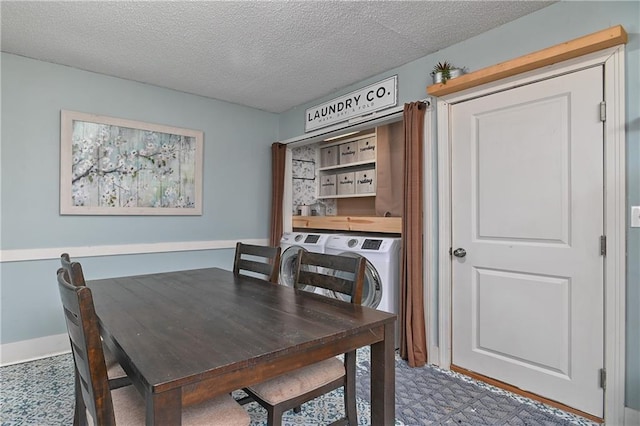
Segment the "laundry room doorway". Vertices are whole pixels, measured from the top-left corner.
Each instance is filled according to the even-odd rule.
[[[426,139],[432,139],[433,119],[431,99],[424,99],[385,111],[384,116],[361,118],[369,121],[320,134],[310,135],[282,142],[286,146],[288,159],[284,162],[289,169],[284,173],[283,232],[326,232],[363,237],[367,243],[389,238],[405,244],[407,235],[411,235],[415,244],[404,250],[393,278],[379,284],[379,289],[388,295],[399,294],[397,298],[380,297],[382,305],[385,300],[395,306],[387,306],[388,311],[398,312],[398,325],[412,323],[404,330],[413,333],[407,339],[413,341],[409,354],[419,353],[415,363],[426,361],[427,345],[425,334],[435,340],[435,333],[425,332],[425,315],[433,315],[432,307],[436,302],[431,292],[433,287],[424,287],[423,271],[433,272],[425,261],[432,259],[431,251],[422,249],[422,240],[431,241],[432,230],[415,227],[405,232],[407,207],[405,203],[406,179],[411,180],[410,197],[414,202],[410,210],[412,223],[424,224],[422,202],[426,200],[433,206],[432,176],[434,172],[432,151],[422,150]],[[411,280],[411,297],[399,297],[405,289],[400,266],[407,258],[415,273]],[[364,186],[329,193],[332,184],[350,180]],[[358,159],[343,162],[342,155],[352,151],[348,146],[356,141],[358,148]],[[373,140],[375,144],[376,155],[360,157],[360,152]],[[317,199],[323,204],[324,217],[313,214]],[[407,144],[411,150],[411,165],[405,166]],[[368,173],[375,169],[373,189],[365,186],[371,185]],[[300,204],[312,202],[312,209],[300,208]],[[337,162],[333,150],[337,147],[341,156]],[[412,319],[407,321],[405,311],[409,311]],[[410,307],[406,308],[402,301],[407,301]],[[345,179],[349,175],[354,175],[355,179]],[[403,331],[405,338],[409,334]]]

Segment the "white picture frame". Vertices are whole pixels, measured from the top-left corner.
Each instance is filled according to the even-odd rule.
[[[65,110],[61,110],[60,171],[60,215],[202,215],[203,132],[199,131]]]

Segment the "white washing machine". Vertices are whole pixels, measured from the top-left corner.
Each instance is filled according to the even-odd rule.
[[[362,305],[395,314],[399,312],[400,255],[401,238],[352,236],[346,235],[329,236],[324,253],[351,256],[362,256],[367,259],[365,271]],[[345,295],[333,293],[332,297],[348,299]]]
[[[284,233],[281,239],[280,245],[281,249],[281,259],[279,277],[279,283],[286,286],[293,287],[295,279],[299,251],[303,250],[316,253],[325,253],[325,246],[330,234],[298,232],[293,232],[289,233]],[[313,292],[320,289],[310,286],[304,286],[304,290]]]
[[[365,279],[363,288],[362,305],[398,315],[399,311],[400,261],[401,238],[351,236],[347,235],[337,235],[329,237],[325,249],[325,253],[347,256],[361,256],[367,259],[365,270]],[[398,318],[395,325],[395,349],[400,347],[399,324]],[[329,291],[329,296],[341,299],[348,300],[347,296]]]

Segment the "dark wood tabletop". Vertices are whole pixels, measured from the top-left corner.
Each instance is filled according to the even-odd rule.
[[[181,421],[181,407],[252,385],[288,371],[367,345],[371,345],[371,425],[389,425],[395,422],[394,315],[247,277],[235,277],[232,272],[216,268],[209,268],[89,281],[105,344],[113,351],[123,367],[145,399],[147,407],[147,425],[179,425]]]

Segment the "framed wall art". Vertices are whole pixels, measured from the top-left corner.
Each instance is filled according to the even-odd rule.
[[[70,111],[61,110],[60,214],[68,215],[202,215],[203,131],[198,131]]]

